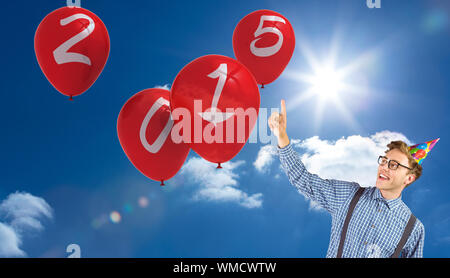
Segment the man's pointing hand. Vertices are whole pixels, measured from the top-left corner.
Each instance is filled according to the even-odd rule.
[[[273,112],[268,121],[268,123],[269,127],[274,134],[277,138],[279,147],[282,148],[286,147],[289,143],[289,139],[286,132],[287,124],[286,104],[284,100],[281,100],[281,113]]]

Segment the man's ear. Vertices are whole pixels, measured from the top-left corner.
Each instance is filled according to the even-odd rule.
[[[416,178],[414,174],[408,174],[406,177],[405,183],[405,187],[409,186],[412,183],[416,180]]]

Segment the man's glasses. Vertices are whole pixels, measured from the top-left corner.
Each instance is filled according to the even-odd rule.
[[[394,170],[398,169],[399,166],[401,166],[410,170],[412,170],[412,169],[393,160],[389,160],[387,157],[383,156],[379,156],[378,160],[378,164],[380,165],[384,165],[388,164],[388,168],[392,170]]]

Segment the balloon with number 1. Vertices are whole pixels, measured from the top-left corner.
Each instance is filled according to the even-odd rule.
[[[211,162],[219,164],[219,169],[221,164],[230,160],[239,153],[247,141],[255,125],[259,113],[260,99],[259,90],[255,79],[248,69],[237,60],[221,55],[207,55],[196,59],[184,67],[178,74],[173,83],[170,94],[171,110],[184,109],[189,112],[189,127],[183,128],[183,137],[188,137],[188,143],[195,152],[203,158]],[[174,120],[176,125],[184,119]]]

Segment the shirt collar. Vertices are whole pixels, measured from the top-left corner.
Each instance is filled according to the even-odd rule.
[[[387,205],[389,209],[394,209],[398,207],[402,202],[401,196],[395,199],[390,200],[386,200],[381,194],[380,190],[377,188],[376,187],[375,193],[375,197],[376,199],[380,199],[382,201]]]

